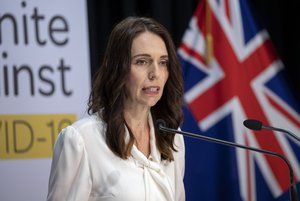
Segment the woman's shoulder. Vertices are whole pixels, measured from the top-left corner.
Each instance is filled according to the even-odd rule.
[[[77,120],[70,125],[71,126],[76,129],[80,129],[85,127],[88,126],[96,124],[102,124],[103,121],[102,120],[99,116],[100,115],[94,114],[90,114],[92,115],[85,116]]]
[[[85,136],[91,133],[100,132],[101,134],[104,128],[105,130],[105,124],[99,115],[95,114],[91,114],[93,115],[86,116],[77,120],[70,125],[63,129],[62,132],[63,133],[67,134],[68,133],[77,133],[75,134],[82,136],[80,137]]]
[[[75,129],[79,130],[90,126],[99,125],[103,125],[104,123],[102,119],[99,115],[95,113],[96,114],[90,114],[92,115],[85,116],[79,119],[78,119],[71,124],[72,125],[69,125]]]

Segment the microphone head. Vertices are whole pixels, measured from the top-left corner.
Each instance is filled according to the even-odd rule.
[[[161,127],[166,127],[166,122],[162,119],[157,119],[156,122],[156,126],[159,130]]]
[[[261,130],[262,128],[262,122],[261,122],[257,120],[251,119],[247,119],[249,120],[246,120],[243,122],[244,126],[248,128],[248,129],[255,130]]]

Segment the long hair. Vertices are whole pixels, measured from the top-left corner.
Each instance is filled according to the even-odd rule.
[[[126,89],[125,84],[129,76],[131,63],[131,49],[134,38],[139,34],[148,31],[161,37],[165,43],[168,54],[169,62],[168,66],[169,76],[164,88],[163,95],[156,105],[151,108],[151,112],[155,126],[156,119],[164,119],[168,127],[175,129],[179,127],[183,119],[182,108],[183,84],[181,68],[172,38],[164,26],[153,19],[141,17],[128,17],[123,20],[114,27],[110,35],[102,64],[98,70],[94,79],[91,93],[89,98],[88,109],[88,114],[98,113],[107,124],[106,133],[106,142],[110,149],[120,158],[125,159],[129,157],[131,149],[134,143],[134,137],[131,132],[129,142],[125,143],[125,121],[123,112],[126,95]],[[160,133],[155,127],[155,133],[158,150],[160,151],[163,160],[173,161],[173,151],[176,151],[176,147],[174,147],[174,135]]]

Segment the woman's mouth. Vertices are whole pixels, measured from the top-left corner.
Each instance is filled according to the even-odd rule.
[[[149,93],[155,93],[159,91],[160,87],[156,86],[152,86],[150,87],[143,87],[143,89],[142,90]]]

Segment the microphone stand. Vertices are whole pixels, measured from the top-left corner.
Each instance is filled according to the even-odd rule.
[[[264,125],[263,124],[261,121],[254,119],[247,119],[246,121],[245,119],[243,123],[246,128],[253,130],[260,130],[264,129],[277,131],[288,134],[289,136],[294,138],[295,139],[299,142],[300,142],[300,138],[296,135],[290,131],[280,128]]]
[[[298,195],[296,186],[294,180],[294,175],[292,167],[290,163],[287,159],[286,157],[277,153],[262,149],[254,148],[255,147],[250,147],[235,143],[218,139],[205,136],[201,135],[199,135],[183,131],[173,129],[165,127],[165,122],[162,120],[157,120],[157,125],[159,130],[166,132],[175,134],[177,133],[190,137],[207,141],[223,145],[232,147],[236,147],[244,149],[262,153],[273,156],[277,157],[283,160],[288,167],[290,175],[290,185],[291,183],[290,190],[290,197],[291,201],[298,201]]]
[[[262,129],[273,130],[285,133],[289,135],[295,139],[299,142],[300,142],[300,138],[298,136],[291,132],[287,130],[283,129],[270,126],[262,125]]]

